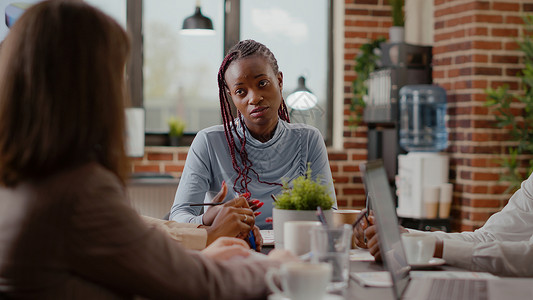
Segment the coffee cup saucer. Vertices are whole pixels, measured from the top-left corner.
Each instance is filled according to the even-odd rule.
[[[445,264],[445,260],[441,258],[432,257],[428,262],[424,263],[418,263],[410,264],[411,268],[421,269],[426,268],[430,268],[438,266]]]
[[[291,300],[291,299],[282,295],[274,293],[268,296],[268,300]],[[342,297],[342,296],[334,294],[329,294],[328,292],[322,300],[341,300],[346,299]]]

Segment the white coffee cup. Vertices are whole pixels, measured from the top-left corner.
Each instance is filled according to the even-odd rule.
[[[307,253],[311,251],[310,240],[311,239],[310,232],[311,228],[322,225],[317,221],[286,221],[284,224],[284,238],[283,240],[285,249],[290,251],[294,254],[299,256]]]
[[[332,266],[328,263],[291,262],[282,265],[279,269],[269,269],[266,274],[265,279],[268,286],[275,294],[294,300],[323,300],[326,294],[326,289],[330,280],[332,272]],[[282,290],[275,284],[274,277],[278,278],[281,284]]]
[[[403,233],[402,236],[402,241],[407,258],[409,264],[415,265],[416,264],[426,264],[430,261],[433,256],[435,249],[436,238],[431,235],[420,233]]]

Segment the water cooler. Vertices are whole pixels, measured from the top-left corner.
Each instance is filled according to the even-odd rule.
[[[407,85],[401,88],[399,94],[399,130],[400,146],[408,153],[398,155],[398,174],[396,178],[396,184],[398,200],[397,213],[399,217],[422,219],[435,219],[448,217],[451,198],[451,187],[448,183],[449,159],[445,153],[440,153],[447,147],[448,136],[445,124],[446,108],[446,93],[444,89],[436,85],[425,84],[421,85]]]

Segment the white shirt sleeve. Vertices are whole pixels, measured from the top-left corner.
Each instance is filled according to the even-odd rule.
[[[530,267],[533,265],[533,241],[513,242],[484,242],[476,244],[475,243],[455,240],[446,240],[444,244],[443,253],[443,258],[448,263],[463,268],[475,271],[481,271],[490,272],[502,276],[533,276],[533,268]]]
[[[443,241],[443,257],[447,263],[472,270],[493,272],[498,275],[511,276],[533,276],[533,238],[533,173],[528,179],[521,183],[521,187],[510,199],[507,205],[499,212],[491,216],[483,227],[473,232],[452,233],[436,232],[430,233]]]

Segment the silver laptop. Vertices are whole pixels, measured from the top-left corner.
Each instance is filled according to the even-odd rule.
[[[378,239],[381,255],[386,269],[391,275],[393,286],[393,292],[396,299],[466,299],[470,300],[483,299],[533,299],[533,279],[517,278],[471,279],[417,278],[412,280],[409,275],[411,269],[408,263],[401,240],[395,208],[395,204],[383,164],[382,160],[376,160],[359,165],[363,175],[363,181],[370,200],[373,211],[376,217],[376,225],[379,232]]]

